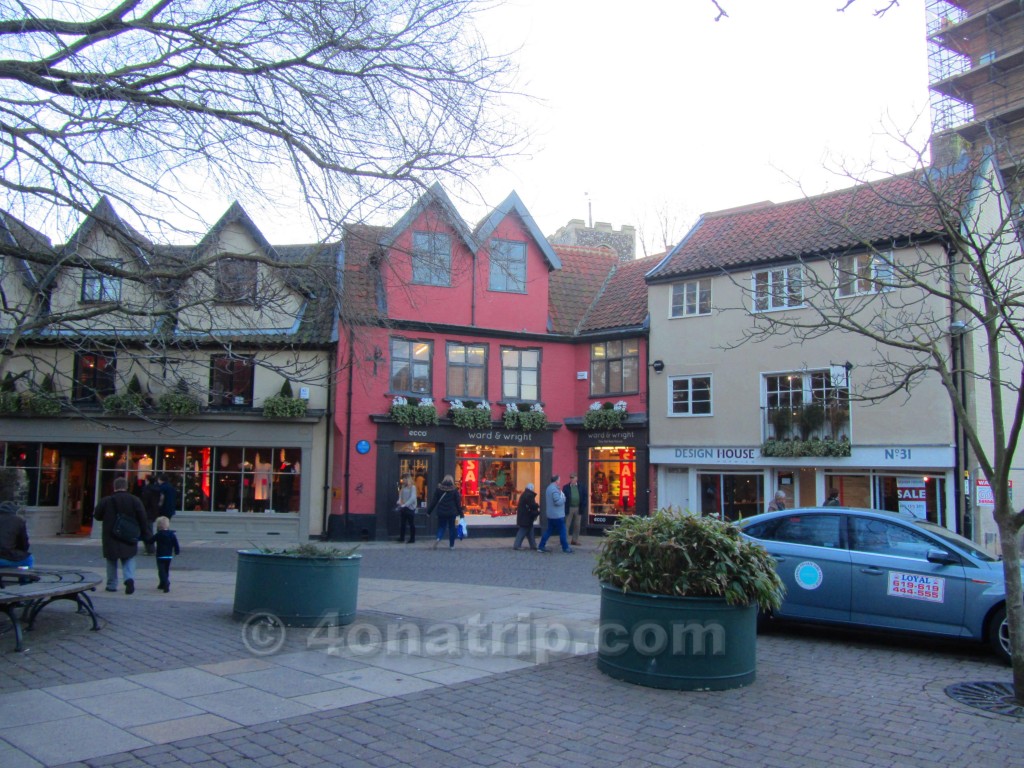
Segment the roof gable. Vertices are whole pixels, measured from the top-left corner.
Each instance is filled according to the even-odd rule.
[[[449,224],[473,255],[478,252],[479,246],[466,224],[455,208],[442,186],[438,183],[434,183],[406,212],[380,239],[379,244],[387,249],[391,248],[402,234],[411,227],[420,216],[428,209],[433,206],[439,210],[445,222]]]
[[[546,238],[541,232],[534,219],[515,191],[512,191],[506,199],[485,218],[475,230],[475,235],[477,242],[484,243],[491,237],[498,226],[505,218],[514,213],[518,215],[527,231],[539,248],[551,270],[558,270],[562,268],[560,259]]]
[[[107,197],[103,195],[83,222],[64,246],[63,253],[66,257],[80,257],[86,259],[90,257],[82,255],[81,250],[92,236],[99,231],[115,240],[144,267],[150,266],[149,252],[153,249],[147,239],[128,225],[124,221],[117,213]]]
[[[236,224],[243,228],[270,259],[277,260],[281,258],[275,247],[270,244],[240,204],[236,200],[228,209],[194,249],[194,254],[199,255],[220,241],[220,235],[228,226]]]

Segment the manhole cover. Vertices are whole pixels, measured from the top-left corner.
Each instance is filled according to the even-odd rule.
[[[1014,690],[1012,684],[997,682],[968,682],[949,686],[945,688],[946,694],[954,700],[971,707],[1002,715],[1024,718],[1024,705],[1019,704],[1014,701]]]

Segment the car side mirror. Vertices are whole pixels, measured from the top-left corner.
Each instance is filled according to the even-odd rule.
[[[927,551],[927,561],[931,563],[945,565],[954,565],[960,563],[960,559],[955,555],[945,550],[934,548]]]

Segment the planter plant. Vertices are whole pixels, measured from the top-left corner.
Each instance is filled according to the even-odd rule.
[[[201,409],[201,404],[197,398],[191,395],[188,383],[183,379],[179,379],[173,391],[167,392],[160,396],[157,402],[158,411],[175,416],[190,416],[198,414]]]
[[[808,440],[819,431],[824,423],[825,416],[824,407],[819,403],[810,403],[802,407],[800,414],[800,428],[801,434],[804,440]]]
[[[263,415],[267,418],[298,418],[306,415],[308,404],[307,400],[293,397],[293,392],[289,381],[285,380],[279,393],[264,400]]]
[[[653,687],[686,690],[720,690],[752,684],[756,675],[756,627],[758,610],[769,611],[781,604],[783,584],[775,572],[773,560],[762,547],[742,537],[736,527],[712,517],[698,517],[661,510],[649,517],[626,517],[606,534],[594,571],[602,585],[598,667],[611,677]]]
[[[401,396],[396,396],[393,400],[388,412],[389,417],[399,424],[406,425],[437,425],[440,421],[432,398],[408,398]]]
[[[508,429],[520,429],[526,431],[539,431],[545,429],[548,423],[542,406],[539,402],[531,405],[508,403],[503,418],[504,426]]]
[[[34,415],[39,416],[54,416],[59,414],[61,410],[61,401],[54,389],[52,375],[46,375],[38,389],[25,394],[24,407]]]
[[[471,401],[464,402],[458,399],[452,399],[448,415],[454,425],[461,428],[474,429],[484,429],[491,427],[491,408],[489,403],[485,400],[478,403]]]
[[[233,611],[236,618],[245,619],[260,616],[287,626],[305,627],[346,625],[355,620],[361,555],[356,553],[356,548],[345,550],[309,543],[286,549],[255,548],[238,551],[238,556]]]
[[[616,403],[596,401],[590,405],[587,412],[584,416],[583,425],[585,429],[592,430],[605,429],[603,430],[620,429],[627,415],[627,405],[624,400]]]

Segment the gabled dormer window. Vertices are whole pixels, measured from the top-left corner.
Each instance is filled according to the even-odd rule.
[[[229,303],[256,303],[257,287],[258,262],[249,260],[228,258],[221,258],[216,265],[216,300]]]
[[[754,272],[752,276],[753,304],[753,311],[760,312],[799,307],[803,305],[802,270],[801,266],[790,266]]]
[[[845,297],[882,292],[892,289],[893,270],[889,259],[879,254],[863,253],[839,257],[836,262],[837,297]]]
[[[493,240],[490,247],[489,289],[494,291],[515,292],[524,293],[526,282],[526,243],[504,240]]]
[[[115,302],[121,299],[121,278],[92,269],[83,268],[81,302]],[[111,264],[111,268],[120,268],[118,264]]]
[[[445,233],[423,232],[413,232],[413,252],[411,256],[412,266],[412,281],[416,284],[439,286],[451,286],[451,237]]]

